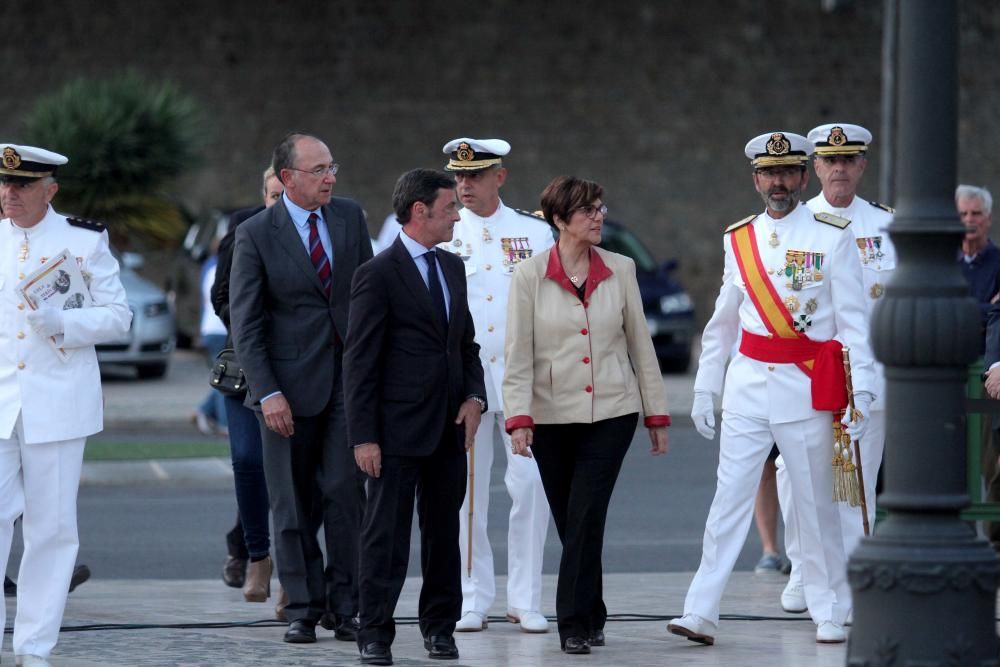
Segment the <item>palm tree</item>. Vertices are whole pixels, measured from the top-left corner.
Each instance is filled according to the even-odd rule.
[[[70,157],[70,162],[59,170],[60,189],[55,204],[60,210],[105,222],[116,245],[124,249],[140,238],[162,244],[176,242],[185,233],[186,223],[179,206],[164,193],[172,180],[198,162],[198,150],[204,135],[203,115],[197,102],[169,82],[150,82],[134,71],[110,79],[100,80],[77,79],[65,85],[61,90],[39,99],[25,121],[25,134],[28,142],[55,150]]]

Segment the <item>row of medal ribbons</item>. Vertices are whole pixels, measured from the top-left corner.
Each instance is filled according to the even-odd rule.
[[[825,253],[795,250],[786,250],[784,273],[787,279],[786,287],[799,290],[811,283],[817,283],[823,280],[822,267]]]

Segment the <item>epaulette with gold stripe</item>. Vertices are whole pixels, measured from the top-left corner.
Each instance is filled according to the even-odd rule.
[[[732,224],[725,229],[724,233],[729,233],[749,223],[757,217],[757,214],[753,214]]]
[[[521,209],[513,208],[514,211],[524,216],[533,218],[537,220],[545,221],[543,216],[541,215],[541,211],[535,212],[529,212]]]
[[[841,229],[845,229],[852,222],[848,219],[825,212],[815,213],[814,217],[816,220]]]
[[[884,205],[878,202],[872,200],[872,201],[867,202],[871,205],[875,207],[883,210],[890,213],[894,214],[895,210],[892,207]]]
[[[67,217],[66,220],[68,224],[72,226],[86,229],[97,232],[104,232],[107,226],[103,223],[98,221],[88,219],[72,217]]]

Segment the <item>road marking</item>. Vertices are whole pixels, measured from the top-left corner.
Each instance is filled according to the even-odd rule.
[[[160,465],[158,461],[154,460],[149,460],[149,464],[154,474],[157,478],[161,480],[165,480],[169,479],[169,475],[164,468]]]

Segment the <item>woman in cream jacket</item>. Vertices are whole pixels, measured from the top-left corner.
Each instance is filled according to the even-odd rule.
[[[607,612],[603,601],[601,557],[607,509],[620,468],[635,431],[639,412],[644,413],[654,456],[667,452],[669,423],[664,386],[646,323],[632,259],[598,248],[605,212],[601,185],[572,177],[558,177],[543,191],[541,205],[546,221],[560,232],[559,240],[553,248],[519,263],[512,279],[505,344],[506,367],[503,383],[504,410],[514,453],[535,458],[563,548],[557,586],[556,607],[561,646],[566,653],[590,653],[590,646],[603,646]]]

